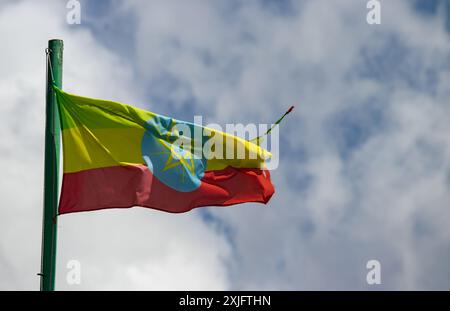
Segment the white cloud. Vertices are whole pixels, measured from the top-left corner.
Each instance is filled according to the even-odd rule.
[[[206,226],[196,214],[173,215],[140,208],[128,210],[119,210],[80,214],[67,215],[60,218],[60,229],[65,235],[60,240],[60,252],[59,283],[63,289],[70,289],[74,287],[65,283],[65,272],[69,271],[64,264],[72,259],[80,260],[82,271],[82,288],[92,290],[196,290],[220,290],[228,287],[227,271],[223,268],[229,256],[229,245],[213,228]]]

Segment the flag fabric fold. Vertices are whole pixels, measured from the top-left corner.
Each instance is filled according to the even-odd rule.
[[[255,144],[232,135],[187,122],[173,119],[127,105],[115,102],[72,95],[55,87],[60,116],[63,151],[63,178],[58,213],[62,214],[111,208],[124,208],[138,206],[176,213],[185,212],[197,207],[208,206],[225,206],[247,202],[268,203],[274,191],[269,172],[263,164],[271,154]]]

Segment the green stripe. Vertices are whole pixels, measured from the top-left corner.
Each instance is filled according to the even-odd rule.
[[[83,97],[67,93],[55,87],[57,98],[61,111],[61,121],[62,129],[68,129],[81,126],[89,128],[114,128],[145,127],[145,123],[156,114],[138,108],[112,101]]]

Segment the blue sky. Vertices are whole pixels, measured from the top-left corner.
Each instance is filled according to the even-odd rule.
[[[3,140],[0,144],[2,169],[6,178],[1,180],[2,219],[8,219],[0,228],[0,272],[6,276],[0,283],[0,289],[38,289],[38,281],[34,276],[39,269],[43,119],[43,50],[49,38],[58,37],[65,40],[64,88],[77,94],[120,101],[188,121],[201,114],[205,123],[271,123],[293,103],[296,111],[281,125],[281,160],[279,168],[271,173],[277,192],[267,206],[248,204],[227,208],[208,208],[176,216],[145,209],[95,212],[60,217],[57,288],[70,290],[87,289],[335,289],[449,289],[450,232],[448,228],[450,185],[450,127],[447,123],[450,73],[449,1],[382,1],[382,25],[367,25],[365,1],[82,1],[82,25],[67,25],[64,1],[4,1],[0,5],[0,32],[7,46],[17,46],[16,50],[2,50],[0,89]],[[76,259],[81,262],[83,274],[81,286],[71,286],[65,281],[66,261]],[[379,260],[382,268],[382,285],[370,286],[366,283],[366,262],[371,259]],[[24,127],[22,117],[29,120]]]

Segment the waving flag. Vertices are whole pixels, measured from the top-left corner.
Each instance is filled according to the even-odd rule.
[[[271,154],[253,143],[232,135],[191,123],[177,120],[116,102],[94,99],[72,95],[55,87],[60,114],[63,148],[63,180],[58,214],[112,208],[123,208],[135,206],[141,206],[175,213],[188,211],[194,208],[204,206],[224,206],[247,202],[256,202],[267,203],[274,192],[269,173],[263,163]]]

